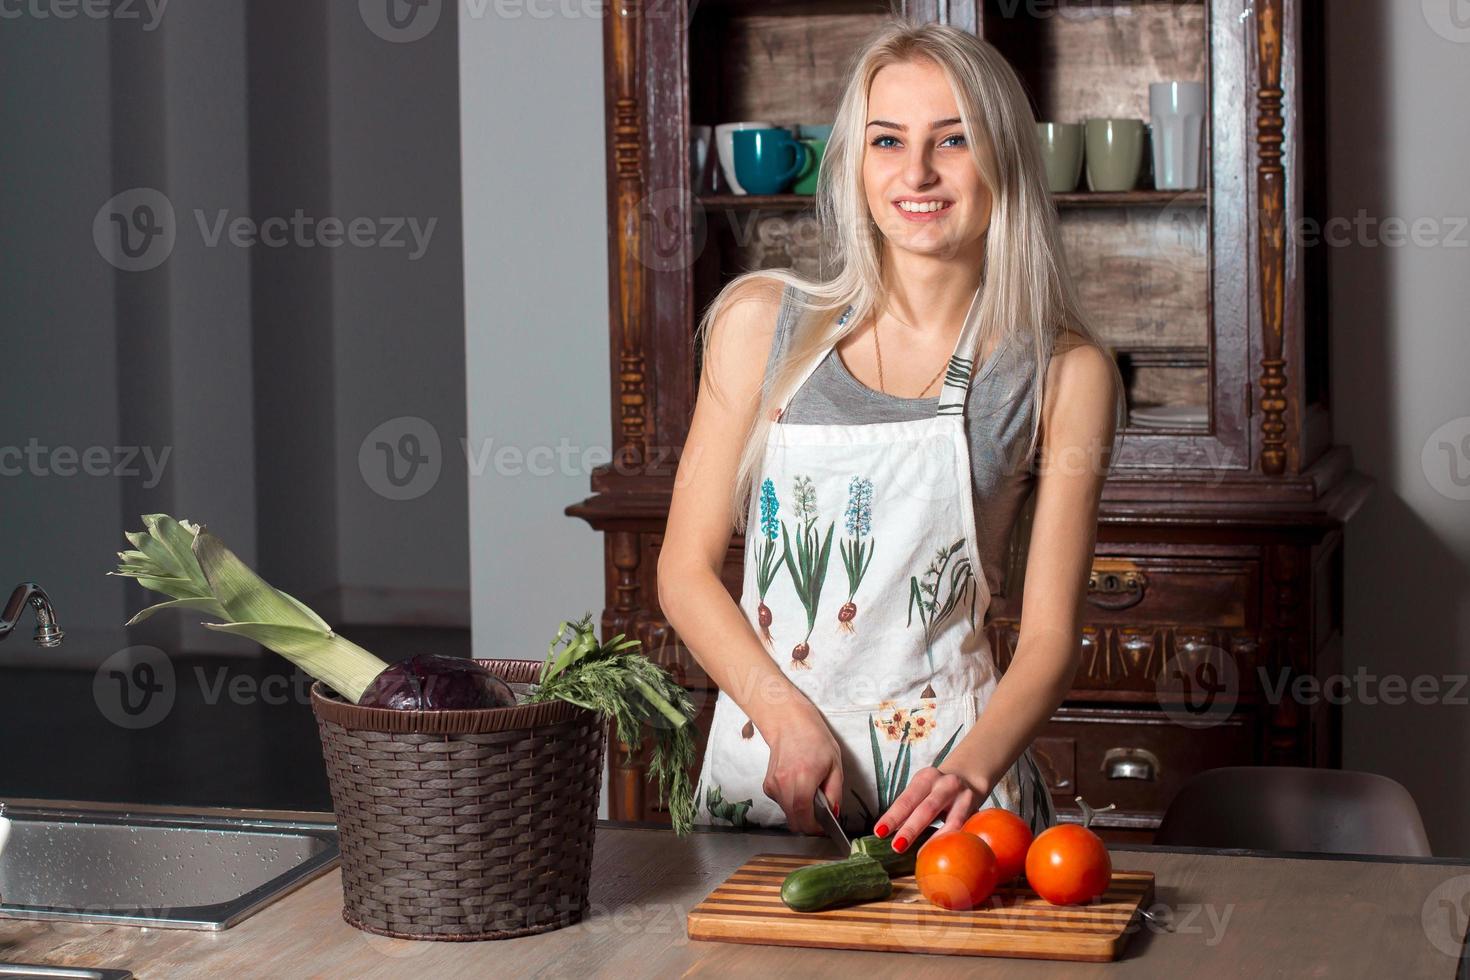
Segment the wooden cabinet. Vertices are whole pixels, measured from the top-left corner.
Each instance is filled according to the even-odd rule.
[[[1344,446],[1331,444],[1325,246],[1309,247],[1291,231],[1322,212],[1325,185],[1322,38],[1327,5],[1320,0],[1202,0],[1166,3],[925,0],[902,5],[904,14],[981,33],[1017,67],[1040,119],[1071,122],[1097,115],[1148,119],[1147,83],[1171,79],[1204,81],[1208,98],[1206,186],[1198,191],[1157,191],[1146,172],[1132,192],[1055,194],[1067,252],[1088,309],[1127,380],[1130,413],[1104,493],[1079,674],[1068,699],[1037,743],[1060,807],[1073,812],[1079,792],[1093,805],[1118,804],[1099,821],[1115,837],[1145,840],[1180,783],[1203,768],[1244,763],[1338,766],[1341,740],[1337,707],[1278,696],[1292,676],[1341,671],[1343,530],[1370,490]],[[613,463],[593,473],[590,497],[566,509],[606,534],[605,632],[634,635],[691,690],[706,727],[716,692],[657,607],[657,558],[679,449],[685,437],[698,381],[693,326],[715,291],[738,271],[782,265],[815,275],[811,198],[794,195],[740,196],[690,166],[690,125],[759,118],[780,125],[831,121],[847,61],[889,5],[861,0],[708,0],[692,6],[625,0],[605,20]],[[610,813],[619,819],[658,819],[637,754],[627,767],[614,747]],[[986,627],[1002,670],[1014,653],[1024,599],[1015,586],[997,591]],[[1134,414],[1153,405],[1192,409],[1195,415],[1166,428],[1147,426]],[[743,542],[735,539],[726,564],[725,584],[738,596]],[[1020,582],[1026,529],[1024,515],[1013,543],[1009,583]]]

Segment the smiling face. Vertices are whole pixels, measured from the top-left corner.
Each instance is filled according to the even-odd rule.
[[[956,101],[942,69],[930,60],[890,64],[877,71],[870,86],[862,172],[868,209],[891,247],[928,255],[951,257],[963,253],[982,239],[989,226],[993,202],[967,144]]]

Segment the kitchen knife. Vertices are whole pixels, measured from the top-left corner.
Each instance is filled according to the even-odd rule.
[[[814,796],[814,814],[834,846],[840,848],[842,856],[847,856],[851,851],[851,844],[835,815],[831,811],[823,792],[819,787]]]

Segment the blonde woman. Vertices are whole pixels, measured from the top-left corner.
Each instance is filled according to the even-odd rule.
[[[901,852],[928,826],[951,830],[984,806],[1007,807],[1039,831],[1057,818],[1029,745],[1070,687],[1079,662],[1081,606],[1094,545],[1098,504],[1123,403],[1117,368],[1090,329],[1066,270],[1031,113],[1017,77],[993,47],[960,29],[894,20],[877,33],[856,57],[819,174],[817,209],[831,278],[811,282],[779,269],[744,274],[724,287],[700,321],[704,370],[657,570],[665,616],[720,689],[699,776],[700,823],[820,832],[813,807],[820,792],[850,832],[890,835]],[[1002,679],[983,629],[1016,516],[1035,492],[1018,648]],[[719,577],[733,528],[745,532],[744,591],[738,605]]]

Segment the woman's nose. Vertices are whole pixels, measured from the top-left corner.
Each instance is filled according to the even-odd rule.
[[[916,188],[922,188],[933,182],[936,176],[929,150],[926,146],[918,145],[910,148],[904,166],[904,174],[910,185]]]

